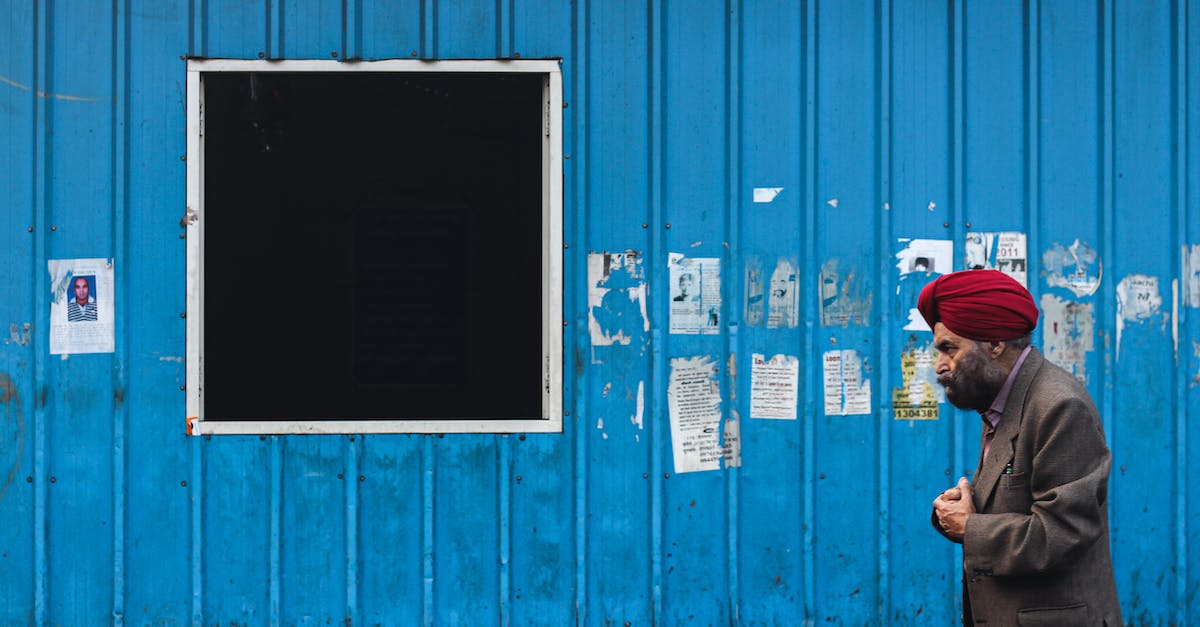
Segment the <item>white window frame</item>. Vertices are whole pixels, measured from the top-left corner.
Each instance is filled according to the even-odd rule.
[[[186,422],[189,435],[250,434],[481,433],[561,433],[562,427],[563,328],[562,323],[563,284],[562,79],[560,60],[447,60],[431,61],[400,59],[349,63],[330,60],[273,60],[191,59],[187,65],[187,100],[186,223],[187,245],[186,281],[187,301],[186,328]],[[361,419],[351,416],[336,420],[206,420],[204,410],[204,196],[204,119],[203,74],[220,72],[347,72],[532,73],[544,75],[542,167],[542,416],[516,419]]]

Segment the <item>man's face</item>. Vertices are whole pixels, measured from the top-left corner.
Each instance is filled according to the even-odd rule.
[[[74,282],[74,289],[75,297],[78,303],[83,304],[87,303],[89,295],[89,289],[87,280],[82,278],[77,278]]]
[[[945,387],[947,400],[957,407],[979,411],[986,410],[995,399],[1008,374],[993,358],[988,342],[979,342],[958,336],[939,322],[934,326],[934,343],[938,354],[935,367],[939,383]]]

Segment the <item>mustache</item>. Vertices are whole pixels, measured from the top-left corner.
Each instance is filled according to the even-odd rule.
[[[937,382],[944,387],[948,387],[956,382],[956,376],[951,372],[947,372],[937,376]]]

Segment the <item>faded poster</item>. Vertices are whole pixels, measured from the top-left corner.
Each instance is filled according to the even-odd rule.
[[[965,251],[965,269],[996,269],[1008,275],[1023,285],[1027,285],[1027,257],[1026,234],[1022,232],[968,232],[966,236]]]
[[[1126,276],[1119,282],[1116,292],[1117,299],[1116,334],[1117,342],[1116,355],[1119,360],[1122,337],[1127,322],[1142,324],[1155,318],[1160,318],[1164,328],[1171,314],[1161,311],[1162,301],[1157,276],[1135,274]]]
[[[744,319],[746,326],[751,327],[761,326],[763,320],[765,303],[764,298],[764,283],[762,261],[758,256],[751,256],[746,259],[745,278],[746,304]]]
[[[114,282],[113,259],[79,259],[48,260],[48,269],[51,280],[50,323],[50,354],[114,353]]]
[[[763,354],[752,354],[750,418],[795,420],[797,416],[799,363],[797,357],[779,354],[774,356],[769,360],[765,359]]]
[[[1200,307],[1200,243],[1190,245],[1183,245],[1181,251],[1182,303],[1186,306],[1194,308]]]
[[[1039,324],[1042,330],[1044,352],[1047,359],[1066,370],[1084,383],[1088,381],[1086,369],[1087,355],[1094,350],[1094,304],[1061,299],[1051,294],[1042,294],[1040,303],[1043,311],[1043,317]]]
[[[870,381],[863,378],[862,362],[856,350],[834,350],[825,352],[823,357],[824,379],[824,407],[826,416],[839,415],[858,415],[871,413],[871,402]]]
[[[670,334],[718,334],[720,326],[721,297],[720,264],[719,258],[687,258],[679,253],[670,253],[669,258],[671,292],[670,313]]]
[[[645,283],[641,256],[635,251],[630,250],[623,253],[589,253],[587,261],[588,275],[588,325],[592,346],[630,345],[633,336],[649,332],[649,322],[646,314]]]
[[[932,346],[916,346],[913,341],[907,350],[901,353],[901,365],[902,387],[892,389],[892,401],[895,420],[937,420],[939,416],[939,403],[944,402],[944,388],[939,384],[934,370],[935,352]]]
[[[795,328],[798,324],[799,294],[797,288],[797,274],[795,264],[788,259],[780,258],[772,274],[770,282],[770,297],[767,318],[767,328]]]
[[[1098,253],[1085,242],[1075,239],[1072,245],[1065,247],[1057,242],[1044,253],[1042,259],[1043,270],[1048,285],[1069,290],[1077,297],[1087,296],[1096,292],[1102,280],[1103,265]]]
[[[719,469],[724,453],[721,446],[721,396],[713,360],[707,356],[672,358],[668,394],[668,404],[675,472],[680,473]]]
[[[921,285],[933,279],[935,275],[947,273],[953,271],[953,244],[951,240],[940,240],[899,238],[899,243],[905,247],[894,255],[897,260],[896,267],[900,274],[900,284],[897,288],[898,301],[913,304],[908,311],[908,321],[902,329],[912,331],[932,331],[921,316],[915,306],[918,289],[911,286],[915,283]],[[901,286],[913,293],[911,299],[907,294],[901,295]]]
[[[870,311],[873,301],[873,296],[865,287],[861,276],[852,268],[846,269],[844,277],[841,272],[839,259],[830,259],[822,265],[819,282],[819,299],[821,310],[821,325],[827,327],[835,326],[846,327],[850,325],[867,326]]]

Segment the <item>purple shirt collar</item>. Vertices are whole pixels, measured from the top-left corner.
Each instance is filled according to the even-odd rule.
[[[1018,373],[1026,358],[1031,351],[1033,345],[1029,345],[1023,350],[993,402],[987,410],[980,412],[984,419],[995,429],[998,425],[1003,415],[1011,391]]]

